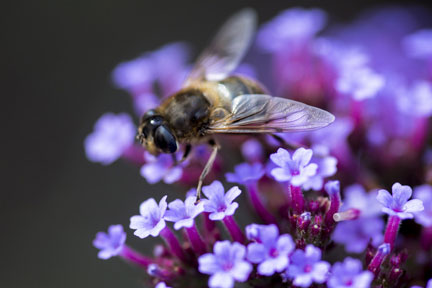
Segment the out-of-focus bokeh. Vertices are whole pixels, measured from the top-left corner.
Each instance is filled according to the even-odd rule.
[[[107,225],[121,223],[127,228],[130,216],[137,214],[139,203],[152,196],[170,192],[170,186],[163,184],[149,186],[135,167],[121,161],[106,167],[87,161],[83,148],[83,139],[92,129],[94,123],[104,112],[132,112],[131,102],[126,92],[113,88],[110,77],[111,71],[119,63],[174,41],[188,41],[197,52],[202,49],[218,27],[228,16],[246,6],[256,8],[262,24],[284,9],[296,6],[322,8],[328,12],[330,21],[349,22],[360,12],[384,4],[405,4],[407,1],[174,1],[71,1],[47,1],[13,1],[2,5],[1,27],[4,32],[1,43],[2,97],[4,116],[2,174],[3,187],[0,193],[1,244],[0,287],[142,287],[139,272],[126,265],[119,265],[119,259],[103,261],[96,257],[97,251],[90,243],[97,231],[106,230]],[[128,237],[129,244],[145,251],[154,246],[151,239],[141,241],[135,237]],[[423,5],[424,9],[430,9],[426,3],[409,1],[410,5]]]

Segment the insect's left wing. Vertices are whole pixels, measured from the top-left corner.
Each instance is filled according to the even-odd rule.
[[[283,98],[268,96],[270,95],[253,94],[238,96],[232,100],[231,114],[210,124],[208,133],[266,133],[289,132],[295,132],[311,130],[322,128],[327,126],[333,122],[335,118],[332,114],[324,110],[295,101]]]
[[[225,78],[238,66],[249,46],[254,34],[256,26],[256,14],[252,9],[246,8],[235,14],[222,26],[210,44],[201,54],[198,58],[192,70],[185,83],[185,86],[196,81],[208,80],[209,81],[219,81]]]

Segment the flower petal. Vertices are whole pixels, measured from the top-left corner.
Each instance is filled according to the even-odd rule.
[[[389,192],[386,190],[382,189],[378,191],[378,194],[376,198],[378,202],[379,202],[385,207],[390,208],[393,202],[393,198]]]
[[[424,210],[423,202],[421,200],[417,199],[413,199],[409,201],[403,206],[403,211],[406,212],[411,212],[411,213],[415,212],[419,212]]]

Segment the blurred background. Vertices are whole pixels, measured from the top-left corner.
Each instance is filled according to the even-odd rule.
[[[328,12],[330,22],[348,22],[360,12],[383,4],[420,4],[429,9],[427,4],[416,1],[204,1],[114,1],[109,0],[22,1],[17,0],[3,5],[1,21],[5,37],[2,42],[2,77],[4,112],[6,127],[3,136],[2,178],[4,182],[0,203],[1,234],[0,241],[0,287],[142,287],[138,271],[113,259],[104,262],[96,257],[97,251],[90,243],[97,231],[105,230],[111,224],[129,225],[129,217],[138,213],[138,206],[143,200],[154,196],[158,199],[171,188],[164,184],[148,185],[133,165],[120,161],[106,167],[87,161],[82,143],[86,135],[92,131],[94,122],[105,112],[132,112],[131,102],[126,92],[113,88],[109,74],[117,64],[173,41],[188,41],[196,51],[201,50],[224,20],[242,7],[249,6],[257,10],[261,23],[267,21],[286,8],[297,6],[322,8]],[[128,230],[129,244],[143,251],[150,250],[153,245],[152,238],[141,241]]]

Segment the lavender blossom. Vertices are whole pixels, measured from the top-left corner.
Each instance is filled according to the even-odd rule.
[[[411,219],[415,217],[413,213],[423,211],[424,209],[422,201],[418,199],[415,199],[408,201],[412,194],[412,189],[408,186],[403,186],[399,183],[395,183],[392,187],[392,195],[386,190],[379,190],[378,194],[377,199],[383,206],[382,211],[387,214],[391,216],[393,215],[398,217],[403,220],[404,219]]]
[[[253,234],[257,235],[253,237],[249,231],[249,235],[252,236],[249,240],[253,240],[257,242],[249,244],[247,248],[247,258],[250,262],[259,264],[258,267],[258,274],[263,275],[270,276],[277,272],[281,272],[286,269],[289,263],[289,254],[295,249],[295,245],[290,235],[286,234],[279,236],[279,232],[277,226],[273,224],[271,225],[259,225],[253,224],[246,227],[246,231],[255,230],[260,230]]]
[[[325,261],[321,261],[321,250],[318,248],[311,245],[307,245],[305,251],[298,249],[292,254],[291,259],[291,263],[288,267],[286,274],[287,278],[293,279],[293,284],[296,286],[305,287],[309,287],[313,282],[320,284],[326,281],[328,272],[330,268],[330,264]]]
[[[282,148],[279,148],[276,153],[270,155],[270,159],[279,167],[271,170],[271,173],[276,180],[282,182],[289,181],[292,185],[297,187],[303,185],[311,177],[315,176],[318,166],[314,163],[310,163],[313,154],[312,150],[308,149],[300,148],[295,151],[292,158],[288,151]]]
[[[194,224],[194,218],[204,211],[204,204],[205,203],[201,202],[195,205],[196,200],[196,196],[188,196],[184,202],[178,199],[174,200],[175,201],[169,203],[167,207],[170,209],[165,212],[164,218],[166,221],[175,222],[174,227],[177,231],[178,230],[184,227],[191,228]]]
[[[137,229],[133,234],[142,239],[147,237],[150,235],[154,237],[158,236],[161,231],[166,225],[164,218],[165,213],[167,206],[166,200],[167,196],[163,196],[158,205],[155,200],[156,199],[151,198],[143,202],[140,206],[140,216],[132,216],[130,220],[130,229]]]
[[[98,232],[93,242],[93,246],[99,249],[98,258],[105,260],[118,255],[122,252],[126,239],[126,234],[123,229],[123,225],[111,225],[108,229],[108,233],[102,232]]]
[[[167,184],[173,183],[180,179],[183,173],[183,170],[181,166],[174,166],[174,162],[171,154],[161,154],[156,157],[145,151],[145,159],[148,162],[141,167],[140,174],[151,184],[157,183],[162,180]]]
[[[346,257],[343,263],[339,262],[335,263],[332,268],[330,276],[327,282],[329,288],[366,288],[370,287],[370,285],[373,279],[373,274],[369,271],[363,271],[361,262],[359,260],[348,257]]]
[[[354,184],[345,188],[343,206],[342,204],[341,210],[356,209],[361,212],[361,217],[373,217],[378,216],[382,214],[382,207],[376,199],[378,194],[376,190],[367,192],[365,190],[362,186],[358,184]]]
[[[303,189],[307,190],[312,189],[316,191],[321,190],[323,186],[324,182],[324,178],[332,176],[337,172],[337,160],[335,157],[329,156],[329,151],[328,147],[321,145],[317,145],[313,147],[314,155],[319,155],[312,157],[311,162],[317,164],[317,170],[316,175],[312,176],[308,181],[303,184]]]
[[[241,149],[243,156],[247,161],[254,162],[260,162],[262,161],[264,157],[264,153],[263,148],[261,144],[258,140],[254,139],[249,139],[243,143]]]
[[[425,227],[432,227],[432,186],[428,185],[423,185],[416,187],[414,190],[414,195],[415,197],[423,202],[425,210],[424,210],[420,212],[414,213],[415,219],[416,222]]]
[[[210,288],[230,288],[234,287],[234,281],[245,282],[248,278],[252,270],[252,265],[245,260],[246,252],[246,248],[242,245],[238,243],[231,243],[228,241],[218,241],[214,246],[214,253],[210,253],[200,256],[198,260],[199,264],[198,270],[202,273],[211,275],[208,284]]]
[[[104,165],[110,164],[122,156],[126,149],[132,146],[134,142],[136,131],[136,129],[130,116],[124,113],[117,114],[110,113],[106,113],[95,123],[93,132],[86,137],[84,143],[86,155],[89,160],[93,162],[99,162]]]
[[[236,165],[234,169],[235,173],[226,173],[225,175],[228,182],[233,182],[245,185],[246,184],[252,182],[258,181],[265,173],[263,166],[259,163],[250,164],[246,163],[241,163],[243,164]]]
[[[238,203],[232,201],[236,198],[241,194],[241,190],[237,186],[233,187],[225,193],[222,185],[220,181],[215,181],[211,184],[203,187],[202,190],[204,194],[208,199],[203,199],[202,201],[204,204],[204,211],[210,213],[208,217],[212,220],[221,220],[228,216],[233,215],[235,211],[238,207]]]

